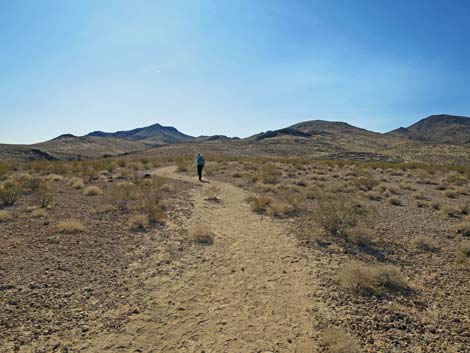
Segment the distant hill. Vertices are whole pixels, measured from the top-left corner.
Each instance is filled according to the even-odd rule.
[[[424,141],[434,143],[465,144],[470,144],[470,117],[456,116],[441,114],[443,115],[433,115],[423,119],[408,127],[401,127],[386,134],[388,135],[405,137],[413,140]]]
[[[126,131],[108,132],[94,131],[85,136],[94,137],[118,138],[133,141],[138,141],[145,144],[154,146],[159,145],[189,141],[195,138],[184,134],[177,130],[175,127],[163,126],[159,124],[155,124],[150,126]]]

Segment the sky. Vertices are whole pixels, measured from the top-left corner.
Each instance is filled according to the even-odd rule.
[[[175,127],[185,133],[196,136],[218,134],[245,137],[262,131],[278,129],[302,121],[316,119],[344,121],[356,126],[382,132],[409,125],[431,114],[470,115],[470,1],[458,0],[109,0],[0,0],[0,143],[32,143],[47,140],[64,133],[82,135],[95,130],[109,131],[124,130],[158,123]]]

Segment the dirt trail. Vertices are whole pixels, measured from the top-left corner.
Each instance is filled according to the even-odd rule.
[[[135,315],[122,332],[105,338],[99,337],[88,347],[90,352],[103,351],[126,352],[315,352],[312,317],[307,311],[313,302],[307,296],[313,292],[309,267],[298,251],[295,239],[289,236],[281,223],[253,214],[245,201],[248,193],[233,185],[212,180],[195,189],[193,194],[194,212],[187,226],[202,221],[210,226],[215,236],[215,244],[203,248],[196,257],[192,254],[191,268],[178,277],[162,276],[155,277],[149,285],[152,289],[149,308],[140,314]],[[204,189],[215,184],[220,188],[221,204],[213,204],[205,200]],[[196,182],[194,178],[176,174],[174,166],[157,170],[158,175]]]

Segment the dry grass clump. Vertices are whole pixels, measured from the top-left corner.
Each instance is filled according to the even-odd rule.
[[[463,220],[465,221],[454,226],[454,229],[457,233],[458,234],[468,237],[470,237],[470,218],[468,217],[467,217]]]
[[[12,213],[6,210],[0,210],[0,223],[3,222],[5,222],[9,220],[13,219],[13,217]]]
[[[212,185],[206,189],[205,192],[208,201],[219,202],[220,200],[219,196],[220,196],[221,189],[217,186],[216,185]]]
[[[417,249],[423,251],[434,252],[438,250],[438,247],[434,241],[423,235],[413,238],[412,242],[413,246]]]
[[[191,239],[198,244],[203,245],[209,245],[213,244],[214,241],[212,233],[210,229],[207,225],[203,224],[197,224],[190,227],[188,232]]]
[[[50,174],[48,175],[44,178],[46,181],[50,181],[57,182],[62,180],[63,178],[63,176],[55,174]]]
[[[379,201],[382,200],[382,195],[378,192],[373,191],[369,191],[364,193],[364,196],[371,200],[375,201]]]
[[[14,205],[22,193],[21,185],[17,182],[12,180],[8,180],[0,184],[0,205],[3,206],[10,206]]]
[[[351,262],[344,265],[338,272],[338,282],[342,287],[358,293],[370,295],[378,295],[383,294],[386,292],[395,292],[404,290],[408,288],[408,285],[406,279],[397,267],[390,265],[368,265],[358,262]]]
[[[47,212],[44,208],[39,208],[41,209],[36,209],[32,211],[31,216],[34,218],[44,218],[48,217],[48,213]]]
[[[459,194],[456,192],[452,190],[448,190],[444,192],[444,195],[448,197],[449,198],[453,199],[458,198]]]
[[[85,184],[82,178],[74,177],[71,180],[70,178],[69,185],[73,188],[79,190],[84,188],[85,186]]]
[[[460,243],[457,248],[457,257],[460,261],[464,262],[465,261],[470,261],[470,240],[465,240]]]
[[[57,228],[59,232],[66,234],[74,234],[82,232],[86,230],[86,227],[80,222],[78,220],[70,219],[71,220],[62,221],[58,223]]]
[[[322,339],[328,349],[332,353],[358,353],[360,350],[357,340],[348,335],[344,329],[340,328],[328,328],[322,332]]]
[[[450,218],[458,218],[460,214],[460,210],[458,208],[451,206],[445,206],[441,208],[440,213],[442,216]]]
[[[368,176],[360,177],[354,180],[353,183],[358,189],[364,191],[368,191],[372,190],[375,186],[379,185],[379,181],[372,176]]]
[[[368,228],[363,225],[358,225],[346,230],[346,237],[349,242],[356,245],[360,247],[365,246],[367,246],[372,243],[372,231]]]
[[[177,168],[177,171],[183,173],[187,173],[191,167],[191,161],[185,160],[181,160],[176,163]]]
[[[102,194],[102,190],[99,187],[95,186],[90,186],[86,188],[85,188],[83,192],[83,195],[88,196],[96,196]]]
[[[141,230],[145,229],[148,225],[149,224],[149,220],[147,216],[142,214],[138,214],[130,217],[127,222],[128,227],[132,229],[137,229]]]
[[[249,197],[248,197],[247,201],[251,204],[251,208],[253,212],[260,214],[266,213],[270,204],[273,200],[272,198],[264,195],[253,195]]]

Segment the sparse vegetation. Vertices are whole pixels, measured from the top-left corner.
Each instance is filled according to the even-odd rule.
[[[43,208],[39,208],[41,209],[36,209],[32,211],[31,216],[34,218],[46,218],[48,215],[47,211]]]
[[[84,182],[82,178],[75,177],[71,179],[70,178],[69,185],[73,188],[79,190],[83,189],[85,186]]]
[[[0,223],[3,222],[5,222],[9,220],[13,219],[13,217],[12,213],[6,210],[0,210]]]
[[[7,180],[0,184],[0,206],[10,206],[14,205],[20,196],[22,192],[21,186],[15,181],[11,180]]]
[[[102,194],[102,190],[99,187],[95,186],[89,186],[83,190],[83,195],[88,196],[96,196]]]
[[[203,245],[209,245],[213,244],[214,241],[212,233],[209,227],[205,224],[195,224],[189,228],[189,235],[192,240],[198,244]]]
[[[342,287],[362,294],[375,295],[385,294],[387,292],[392,292],[401,291],[409,287],[405,278],[398,268],[392,265],[369,265],[356,262],[351,262],[343,265],[338,274],[338,282]]]
[[[42,208],[48,208],[52,206],[54,201],[54,196],[50,189],[47,185],[43,183],[40,186],[34,193],[34,200],[36,205]]]
[[[468,237],[470,237],[470,219],[463,220],[465,221],[454,226],[455,231],[459,234]]]
[[[65,234],[74,234],[84,232],[87,228],[80,222],[78,220],[70,219],[71,220],[67,220],[59,222],[57,226],[58,231]]]
[[[149,222],[149,220],[147,216],[142,214],[137,214],[139,215],[134,215],[129,218],[127,222],[127,225],[132,229],[144,229],[148,226]]]

